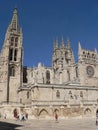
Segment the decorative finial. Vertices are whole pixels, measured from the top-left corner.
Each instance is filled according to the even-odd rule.
[[[70,44],[70,40],[71,39],[67,38],[67,48],[71,49],[69,48],[71,48]]]
[[[62,38],[61,47],[64,47],[64,38],[62,34]]]
[[[56,37],[55,47],[58,48],[58,37]]]
[[[18,10],[16,5],[15,4],[14,12],[13,13],[17,14]]]
[[[78,44],[78,49],[81,50],[81,45],[80,40]]]
[[[54,50],[58,48],[58,38],[56,36],[56,39],[54,43]]]
[[[95,47],[95,50],[94,50],[97,55],[97,49]]]

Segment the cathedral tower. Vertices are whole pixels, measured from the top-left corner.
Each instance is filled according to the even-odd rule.
[[[80,82],[82,85],[93,86],[94,83],[94,86],[98,86],[98,55],[96,49],[91,51],[91,50],[84,49],[82,48],[80,43],[79,42],[78,53],[78,59],[79,57],[78,61],[78,65],[79,75]]]
[[[0,97],[1,102],[17,102],[18,100],[18,88],[21,87],[22,83],[22,52],[23,51],[22,44],[22,31],[20,27],[19,28],[18,19],[18,13],[16,7],[13,12],[13,16],[10,24],[7,29],[3,46],[1,51],[0,58],[0,89],[2,93],[2,97]]]
[[[54,75],[58,77],[56,77],[57,81],[55,82],[59,81],[59,83],[63,83],[68,81],[71,80],[71,71],[70,66],[74,64],[75,63],[74,58],[73,52],[70,44],[70,40],[68,38],[67,40],[67,44],[65,45],[63,36],[62,39],[60,47],[58,47],[58,42],[57,38],[56,41],[54,45],[54,48],[52,60],[52,66],[54,71]]]
[[[62,41],[60,47],[58,47],[58,39],[56,39],[56,41],[54,45],[54,49],[52,61],[53,69],[56,70],[60,70],[66,68],[66,66],[68,66],[74,63],[75,61],[74,60],[74,56],[71,48],[70,41],[71,40],[67,39],[67,43],[65,47],[64,40],[64,39],[62,36]]]

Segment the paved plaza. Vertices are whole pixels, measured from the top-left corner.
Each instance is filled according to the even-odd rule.
[[[34,120],[20,121],[5,119],[0,119],[0,130],[98,130],[98,126],[95,125],[95,119],[90,118],[88,119],[75,119],[59,120],[59,122],[57,122],[54,120]]]

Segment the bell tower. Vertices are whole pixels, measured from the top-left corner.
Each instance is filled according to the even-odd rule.
[[[79,74],[80,83],[83,85],[92,86],[98,86],[98,55],[96,49],[95,50],[91,50],[83,49],[81,46],[80,42],[79,41],[78,50],[78,60]]]
[[[22,86],[22,65],[23,59],[22,55],[23,51],[22,42],[22,31],[20,27],[19,28],[18,19],[18,12],[16,8],[15,8],[13,12],[13,16],[10,24],[7,29],[3,46],[1,51],[0,58],[0,89],[2,93],[2,97],[0,97],[0,101],[3,102],[8,102],[6,103],[13,102],[18,102],[18,92],[17,94],[18,88]]]

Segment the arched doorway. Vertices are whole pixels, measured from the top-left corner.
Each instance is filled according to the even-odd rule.
[[[45,117],[49,116],[49,115],[47,111],[48,110],[42,109],[39,113],[39,117],[41,118],[45,118]]]
[[[57,109],[55,109],[53,114],[55,115],[56,114],[60,115],[59,114],[59,110]]]
[[[84,112],[85,117],[86,116],[90,116],[92,113],[91,109],[90,108],[86,108]]]

